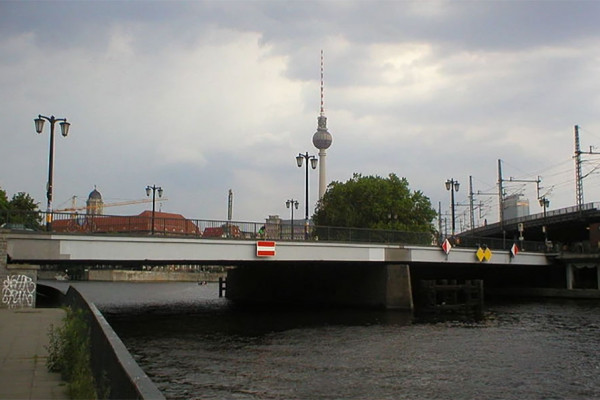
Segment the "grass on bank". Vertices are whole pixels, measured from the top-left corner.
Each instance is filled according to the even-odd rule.
[[[60,372],[62,377],[68,384],[69,395],[71,399],[97,399],[94,377],[91,370],[90,355],[90,327],[86,321],[84,312],[66,307],[67,314],[63,320],[63,325],[59,327],[50,326],[47,365],[48,370],[54,372]]]

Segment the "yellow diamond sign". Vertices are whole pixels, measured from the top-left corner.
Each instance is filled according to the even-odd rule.
[[[482,262],[484,257],[485,252],[484,251],[481,247],[479,247],[476,253],[476,256],[479,261]]]
[[[485,261],[489,261],[491,258],[492,257],[492,253],[490,249],[488,248],[486,248],[484,252],[484,257]]]
[[[479,247],[476,253],[476,255],[477,259],[481,262],[485,260],[485,261],[489,261],[491,259],[492,255],[492,253],[490,249],[486,247],[485,250],[483,248]]]

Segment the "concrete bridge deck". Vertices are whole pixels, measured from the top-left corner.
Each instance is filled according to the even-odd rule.
[[[508,251],[494,250],[490,259],[485,261],[479,261],[476,255],[477,248],[466,248],[454,247],[447,255],[439,246],[416,246],[393,243],[387,244],[342,243],[305,241],[275,241],[275,255],[266,257],[257,255],[257,240],[243,240],[209,239],[145,236],[82,235],[52,234],[6,233],[8,263],[55,264],[131,264],[136,263],[161,264],[207,264],[238,265],[250,263],[289,262],[332,263],[336,262],[357,263],[411,264],[422,263],[453,264],[532,265],[550,265],[547,254],[530,252],[519,252],[515,257]]]
[[[225,265],[235,267],[228,270],[226,296],[233,301],[243,304],[254,302],[380,307],[413,310],[412,282],[430,277],[453,275],[461,279],[479,279],[483,276],[513,276],[515,280],[521,280],[522,271],[531,270],[542,276],[551,275],[554,268],[552,258],[543,253],[521,252],[513,256],[507,251],[494,250],[483,262],[477,256],[477,248],[454,247],[447,255],[440,246],[420,246],[395,243],[380,244],[368,243],[346,243],[307,241],[283,241],[264,243],[253,240],[212,239],[152,236],[91,235],[46,233],[20,233],[10,232],[1,234],[0,243],[5,248],[4,269],[8,274],[15,268],[35,267],[44,264],[90,266],[140,267],[146,265]],[[272,252],[267,256],[258,253],[266,246]]]

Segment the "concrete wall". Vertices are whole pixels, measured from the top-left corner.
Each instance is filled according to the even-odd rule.
[[[165,400],[164,396],[137,363],[128,351],[123,343],[93,303],[89,303],[74,287],[70,286],[65,297],[66,304],[75,309],[82,309],[87,316],[90,326],[91,366],[99,391],[108,390],[108,399]]]
[[[404,310],[408,309],[413,310],[414,308],[411,282],[410,269],[408,265],[388,265],[386,269],[386,286],[385,290],[386,298],[385,307],[389,309],[399,309]]]
[[[7,265],[7,243],[5,233],[7,231],[0,230],[0,279],[2,283],[2,290],[0,302],[0,308],[31,308],[35,307],[36,301],[37,272],[40,266],[27,264],[23,264]]]
[[[218,281],[219,277],[225,277],[226,273],[197,272],[193,273],[180,272],[154,271],[141,271],[119,270],[88,270],[88,280],[93,281],[111,281],[140,282],[200,282],[204,281],[209,282],[213,282]]]
[[[387,308],[409,310],[413,308],[409,269],[407,265],[366,264],[356,263],[323,264],[319,263],[269,263],[259,265],[241,266],[229,271],[227,277],[226,297],[240,304],[267,303],[275,305],[344,306]]]

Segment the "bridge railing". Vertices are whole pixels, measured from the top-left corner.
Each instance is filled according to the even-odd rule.
[[[279,220],[263,222],[253,222],[188,219],[182,216],[172,215],[168,217],[145,215],[129,216],[68,213],[56,213],[48,214],[42,211],[28,211],[0,210],[0,227],[20,231],[32,231],[41,232],[47,230],[46,221],[50,221],[50,230],[55,233],[84,234],[144,235],[193,237],[209,239],[246,239],[255,240],[259,239],[367,243],[394,243],[412,245],[438,245],[440,241],[430,232],[414,232],[374,229],[305,225],[302,220],[292,225],[287,221]],[[467,247],[486,246],[492,249],[505,249],[513,245],[501,239],[473,237],[468,237],[452,244]],[[543,251],[543,243],[519,243],[520,247],[532,251]]]
[[[398,242],[416,244],[432,244],[435,237],[429,232],[410,232],[357,228],[305,225],[303,220],[297,221],[292,225],[289,221],[278,220],[263,222],[254,222],[188,219],[181,216],[171,216],[167,217],[147,215],[128,216],[69,213],[47,213],[43,211],[26,211],[0,210],[0,226],[17,231],[48,231],[46,221],[50,221],[50,231],[58,233],[86,234],[95,233],[133,235],[189,236],[207,238],[296,240],[294,241],[311,240],[351,242]]]
[[[592,202],[577,206],[573,206],[552,210],[547,210],[546,215],[543,212],[504,220],[504,226],[516,225],[519,223],[525,223],[530,221],[541,220],[544,218],[551,218],[571,214],[577,212],[582,212],[596,210],[600,209],[600,202]],[[470,231],[476,233],[479,231],[489,230],[490,228],[499,227],[500,225],[499,221],[494,223],[489,224],[482,226],[478,226]]]
[[[552,252],[553,250],[545,242],[529,241],[515,241],[506,239],[489,237],[469,236],[461,236],[458,243],[453,244],[462,247],[468,247],[475,248],[480,247],[484,248],[486,247],[492,250],[510,250],[514,243],[518,246],[519,251],[540,252]]]

